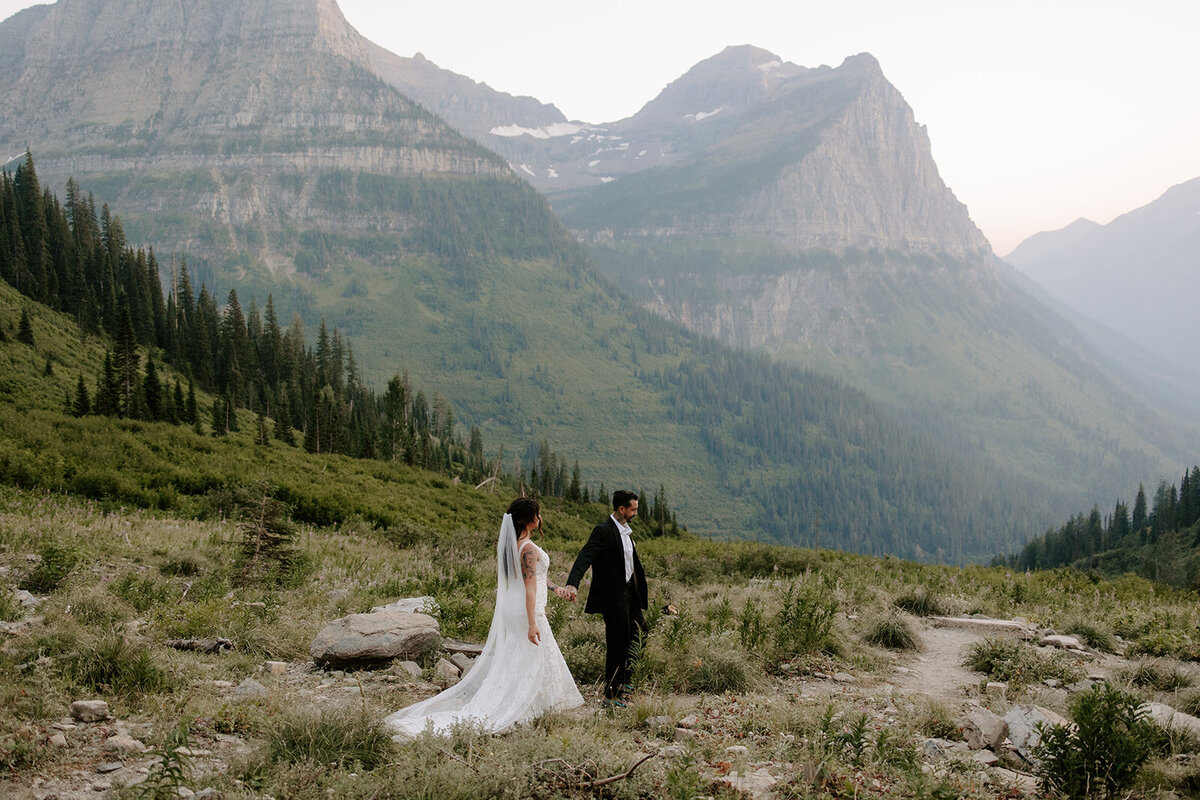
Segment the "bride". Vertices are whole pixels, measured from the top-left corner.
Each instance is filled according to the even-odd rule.
[[[443,734],[457,723],[468,722],[480,726],[484,731],[499,733],[548,711],[578,707],[583,701],[551,631],[545,613],[547,599],[549,556],[529,538],[532,532],[541,528],[540,505],[531,498],[516,498],[503,517],[497,547],[497,586],[494,616],[484,649],[461,681],[437,695],[387,716],[385,722],[398,737],[417,735],[428,728]]]

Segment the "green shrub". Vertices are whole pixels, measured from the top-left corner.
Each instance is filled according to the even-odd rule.
[[[390,761],[395,749],[389,732],[380,719],[368,715],[365,711],[348,709],[315,711],[305,709],[285,716],[268,731],[267,757],[270,762],[329,764],[344,766],[360,765],[365,769],[374,769]]]
[[[753,599],[748,597],[739,618],[739,637],[742,647],[749,652],[756,652],[766,643],[769,632],[768,625],[765,617],[758,605]]]
[[[172,683],[165,671],[158,666],[149,650],[144,645],[129,643],[120,634],[110,633],[96,642],[85,644],[67,658],[64,668],[65,675],[78,686],[93,690],[135,698],[147,693],[152,693],[169,689]]]
[[[58,589],[61,584],[80,560],[80,554],[73,547],[61,546],[54,542],[45,542],[39,549],[39,559],[21,583],[20,587],[30,592],[43,593],[50,593]]]
[[[1124,671],[1121,675],[1135,686],[1162,692],[1172,692],[1192,687],[1195,683],[1194,677],[1190,673],[1163,662],[1154,660],[1140,662]]]
[[[908,620],[897,613],[890,613],[871,622],[867,627],[863,635],[865,641],[876,646],[883,647],[894,650],[909,651],[920,651],[923,647],[920,637]]]
[[[926,586],[921,585],[896,597],[892,604],[898,608],[918,616],[938,616],[947,614],[949,610],[947,602],[937,591]]]
[[[815,580],[790,585],[784,594],[781,607],[773,622],[774,635],[773,642],[776,657],[785,658],[814,653],[829,649],[837,607],[837,602],[822,582]]]
[[[158,605],[164,604],[172,594],[172,588],[169,584],[161,583],[151,576],[141,577],[132,573],[127,573],[110,585],[111,591],[139,612],[144,612]]]
[[[1099,684],[1073,698],[1070,707],[1075,726],[1053,726],[1042,732],[1042,739],[1035,751],[1039,775],[1047,792],[1068,798],[1116,797],[1132,783],[1138,771],[1151,755],[1155,734],[1154,729],[1139,712],[1140,700],[1107,684]]]
[[[1072,682],[1079,679],[1083,673],[1079,667],[1059,653],[1045,653],[1037,648],[1017,640],[997,637],[970,644],[965,648],[962,664],[971,669],[985,674],[991,679],[1017,685],[1032,683],[1051,678]]]
[[[20,605],[16,600],[14,596],[6,587],[0,586],[0,621],[5,622],[10,622],[15,621],[21,618],[23,611]]]
[[[1063,629],[1066,634],[1075,636],[1091,648],[1109,653],[1116,653],[1116,640],[1112,633],[1096,624],[1086,620],[1074,620],[1066,625]]]

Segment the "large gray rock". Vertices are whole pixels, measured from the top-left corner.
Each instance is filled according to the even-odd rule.
[[[1168,730],[1175,729],[1182,729],[1200,738],[1200,718],[1184,713],[1164,704],[1158,703],[1145,703],[1138,709],[1147,715],[1149,719],[1161,727]]]
[[[1008,725],[1008,737],[1022,758],[1031,760],[1033,751],[1041,741],[1041,735],[1037,727],[1040,723],[1044,729],[1056,725],[1070,725],[1070,721],[1050,710],[1036,705],[1023,704],[1012,707],[1006,714],[1004,720]]]
[[[369,614],[354,614],[332,621],[319,633],[310,646],[310,654],[316,664],[324,666],[367,666],[397,659],[413,660],[437,647],[441,640],[438,622],[425,614],[397,611],[385,611]]]
[[[1003,741],[1008,734],[1008,723],[1001,717],[984,708],[973,708],[967,715],[962,724],[964,738],[971,750],[995,750]]]

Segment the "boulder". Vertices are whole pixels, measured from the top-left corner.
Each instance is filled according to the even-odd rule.
[[[1044,728],[1056,725],[1070,725],[1069,721],[1051,710],[1036,705],[1020,704],[1009,709],[1004,718],[1008,726],[1008,737],[1022,758],[1030,760],[1033,750],[1040,742],[1041,736],[1037,729],[1039,722]]]
[[[321,630],[310,646],[310,654],[316,664],[323,666],[368,666],[397,659],[412,660],[436,648],[442,642],[437,620],[424,614],[392,610],[366,614],[354,614],[332,621]]]
[[[1145,703],[1138,709],[1147,715],[1149,719],[1161,727],[1168,730],[1175,729],[1185,730],[1195,736],[1200,737],[1200,718],[1184,713],[1164,704],[1158,703]]]
[[[971,750],[995,750],[1003,741],[1008,734],[1008,723],[1001,717],[984,708],[973,708],[967,715],[961,726],[963,730],[964,739]]]
[[[483,645],[463,641],[454,639],[444,639],[442,643],[442,648],[447,652],[453,654],[462,654],[474,658],[481,654],[483,650]]]

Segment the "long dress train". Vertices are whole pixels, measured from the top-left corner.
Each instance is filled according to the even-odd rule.
[[[502,732],[551,710],[561,710],[583,705],[583,699],[565,662],[546,617],[548,554],[528,539],[521,548],[532,547],[537,551],[535,620],[541,637],[539,646],[527,639],[527,616],[522,602],[519,612],[515,606],[516,592],[511,595],[513,602],[505,602],[498,590],[496,611],[486,644],[472,667],[460,682],[433,697],[400,710],[387,717],[384,721],[398,737],[411,737],[431,727],[435,732],[443,733],[457,723],[470,722],[489,732]]]

